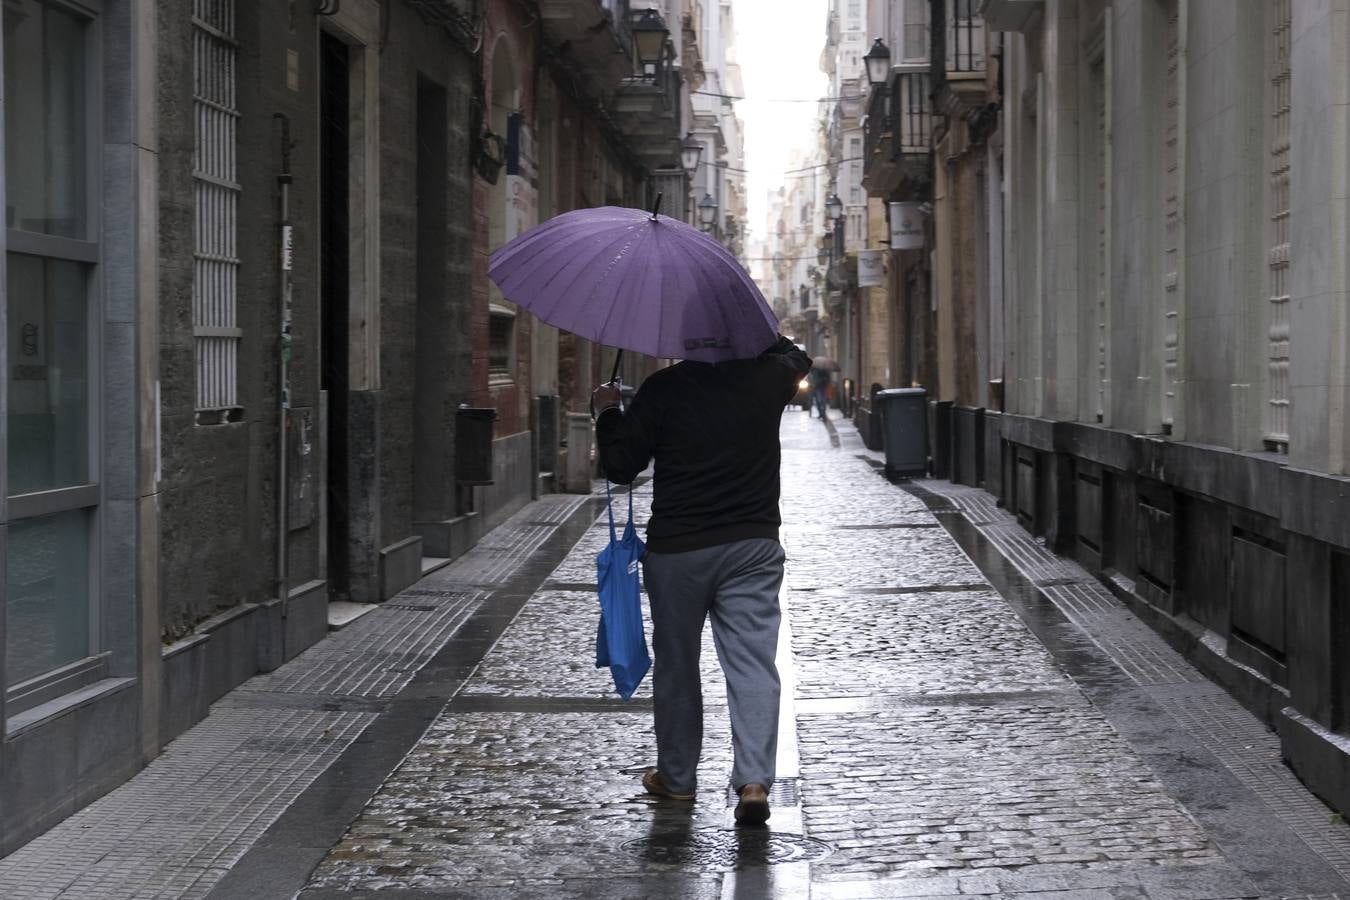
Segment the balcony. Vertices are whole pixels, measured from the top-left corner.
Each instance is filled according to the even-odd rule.
[[[659,62],[645,66],[637,65],[617,85],[611,105],[617,126],[643,165],[650,170],[679,168],[680,162],[681,129],[680,114],[682,74],[675,64],[674,48],[668,38],[662,46]]]
[[[629,0],[541,0],[539,6],[545,42],[551,54],[573,74],[581,91],[595,98],[609,98],[619,84],[633,73],[633,40],[630,21]]]
[[[929,94],[929,72],[926,64],[910,64],[893,67],[887,85],[872,90],[864,133],[864,170],[863,185],[870,196],[890,198],[898,191],[909,193],[922,191],[928,177],[928,159],[932,129],[932,115]]]
[[[477,42],[474,12],[467,0],[408,0],[409,5],[428,23],[443,28],[462,46],[471,51]]]
[[[988,84],[985,23],[977,0],[946,0],[944,29],[946,33],[944,59],[936,93],[938,108],[943,114],[956,117],[968,117],[981,111],[988,102]]]

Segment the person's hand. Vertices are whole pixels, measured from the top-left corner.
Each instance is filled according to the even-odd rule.
[[[594,417],[598,418],[606,409],[615,408],[621,408],[621,391],[618,383],[613,382],[597,386],[593,392],[591,402]]]

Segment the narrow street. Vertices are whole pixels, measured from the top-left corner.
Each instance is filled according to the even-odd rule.
[[[638,773],[654,759],[649,678],[630,703],[614,698],[606,671],[593,669],[595,556],[608,540],[602,481],[591,498],[548,494],[486,537],[479,547],[274,672],[243,684],[139,775],[0,862],[0,897],[384,897],[819,898],[994,896],[1088,898],[1250,898],[1350,896],[1350,829],[1302,787],[1280,760],[1276,737],[1185,662],[1079,567],[1048,554],[982,492],[936,482],[891,485],[845,419],[822,423],[792,407],[783,416],[783,541],[788,553],[780,666],[784,681],[779,773],[768,830],[736,830],[724,785],[730,769],[728,723],[712,641],[705,630],[707,726],[698,800],[693,805],[659,801],[640,792]],[[644,523],[652,492],[645,479],[635,490],[636,519]]]

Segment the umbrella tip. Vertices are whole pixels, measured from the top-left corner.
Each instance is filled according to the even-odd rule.
[[[657,218],[657,214],[660,208],[663,192],[658,192],[652,209],[651,218],[654,222]]]

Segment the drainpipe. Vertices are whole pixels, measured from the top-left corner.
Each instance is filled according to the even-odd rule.
[[[290,167],[291,140],[289,119],[285,114],[275,113],[273,118],[281,120],[281,168],[277,178],[280,194],[279,246],[280,278],[278,381],[277,501],[276,514],[277,538],[276,587],[283,619],[287,616],[289,599],[287,554],[288,546],[288,483],[287,458],[290,399],[289,365],[292,348],[291,326],[293,249],[293,228],[289,216],[289,195],[292,178]]]

